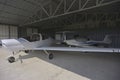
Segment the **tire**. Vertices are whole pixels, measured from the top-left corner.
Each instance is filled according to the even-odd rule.
[[[23,52],[28,53],[29,53],[29,50],[26,50]]]
[[[49,60],[53,59],[54,56],[51,52],[48,57],[49,57]]]
[[[15,62],[15,57],[12,56],[8,58],[8,62],[11,63]]]

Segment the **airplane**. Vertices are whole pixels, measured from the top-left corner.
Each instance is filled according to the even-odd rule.
[[[65,31],[61,32],[58,32],[55,34],[61,37],[61,41],[60,39],[61,42],[58,44],[63,44],[67,45],[71,47],[71,46],[78,47],[109,47],[109,45],[110,45],[112,41],[110,39],[111,35],[105,35],[105,37],[102,41],[98,41],[92,40],[86,37],[87,36],[81,37],[80,37],[78,32],[75,32],[71,31],[73,32],[69,31]],[[72,34],[71,38],[69,38],[68,34]]]
[[[14,58],[15,53],[20,53],[18,52],[23,51],[27,53],[27,52],[32,51],[39,50],[43,51],[47,54],[49,59],[53,59],[54,55],[53,54],[48,52],[49,51],[72,51],[87,52],[98,52],[103,53],[101,52],[108,53],[120,53],[120,49],[118,48],[87,48],[71,47],[63,47],[57,46],[59,47],[53,46],[51,45],[54,44],[56,41],[53,39],[49,37],[45,37],[41,34],[40,33],[38,34],[34,34],[29,37],[25,39],[26,38],[12,39],[5,39],[1,40],[2,42],[2,46],[6,48],[11,51],[12,51],[13,55],[13,56],[8,57],[8,62],[12,63],[15,62],[15,56]]]
[[[68,45],[70,46],[83,47],[108,47],[112,41],[109,39],[110,35],[106,35],[104,39],[101,41],[90,40],[89,38],[85,39],[78,39],[76,38],[68,40],[65,38],[65,40],[63,42]]]
[[[43,38],[42,34],[37,34],[35,33],[30,36],[24,37],[25,38],[13,39],[5,39],[1,40],[2,44],[2,46],[6,48],[10,51],[12,51],[13,55],[16,53],[20,53],[18,52],[23,51],[27,53],[30,51],[28,50],[32,50],[34,48],[43,47],[48,46],[52,46],[50,45],[54,44],[55,41],[51,38],[49,37],[50,38],[45,38],[45,35]],[[13,63],[15,59],[14,58],[14,57],[10,57],[9,56],[8,61],[12,63],[12,61]],[[53,55],[54,54],[49,54],[46,52],[48,51],[43,50],[45,53],[49,55],[50,60],[51,59]]]

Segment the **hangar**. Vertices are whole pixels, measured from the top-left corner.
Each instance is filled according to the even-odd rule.
[[[80,36],[89,36],[89,38],[94,39],[94,40],[102,40],[106,34],[109,34],[112,35],[111,39],[112,39],[112,42],[109,47],[120,48],[120,30],[119,26],[120,26],[120,0],[0,0],[0,39],[12,39],[12,38],[20,38],[20,37],[28,36],[31,35],[32,33],[44,33],[54,35],[56,32],[59,32],[59,31],[75,31],[80,33]],[[39,73],[37,72],[36,75],[34,75],[30,77],[30,72],[33,72],[34,73],[34,71],[32,71],[32,68],[29,67],[29,66],[26,66],[26,68],[29,67],[30,69],[27,69],[27,70],[30,70],[30,72],[29,72],[28,71],[24,74],[29,77],[25,77],[22,73],[24,71],[24,69],[20,68],[25,65],[24,64],[21,67],[19,67],[19,69],[20,73],[17,72],[17,70],[12,69],[12,66],[17,65],[14,63],[13,65],[8,64],[5,62],[5,63],[3,63],[1,62],[0,64],[11,66],[11,68],[10,69],[6,67],[5,68],[9,70],[12,70],[12,72],[16,72],[16,75],[11,75],[6,78],[4,74],[6,74],[11,73],[6,71],[5,71],[4,66],[0,66],[0,77],[1,80],[8,80],[10,77],[11,79],[16,80],[16,76],[19,76],[19,75],[23,77],[18,77],[19,79],[22,79],[25,80],[25,79],[30,79],[30,78],[36,79],[44,79],[45,80],[53,79],[54,80],[60,80],[62,78],[62,79],[73,80],[74,79],[80,80],[85,79],[85,80],[119,80],[120,77],[119,76],[120,70],[119,70],[120,64],[119,61],[120,61],[119,54],[108,54],[107,56],[106,54],[91,54],[84,55],[84,54],[77,54],[76,56],[74,53],[71,53],[68,55],[66,53],[55,54],[58,55],[59,57],[56,56],[56,58],[53,61],[49,61],[50,60],[44,59],[44,57],[40,54],[31,55],[31,57],[36,55],[36,56],[39,56],[38,58],[41,60],[42,59],[43,61],[39,61],[39,60],[36,61],[41,62],[43,63],[43,65],[41,64],[38,65],[38,63],[34,65],[30,65],[35,67],[35,65],[39,66],[42,65],[42,69],[46,69],[49,68],[52,69],[55,68],[53,71],[52,70],[47,70],[52,72],[52,74],[45,75],[47,72],[45,72],[43,71],[44,75],[43,75],[44,77],[42,78],[39,77],[39,74],[42,75],[42,73]],[[4,62],[4,55],[1,53],[1,59]],[[34,60],[28,61],[28,62],[26,61],[26,64],[30,63],[30,62],[34,62]],[[51,64],[56,65],[56,66],[50,66],[50,62]],[[45,66],[48,64],[49,66],[44,68],[44,64]],[[45,61],[48,62],[48,63],[43,62]],[[42,70],[41,69],[39,69],[42,72]],[[56,68],[56,66],[59,66]],[[72,73],[69,73],[69,72],[72,72]],[[1,75],[4,75],[4,76],[1,76]],[[41,58],[40,55],[42,56]],[[20,66],[19,64],[17,64],[18,65]],[[26,74],[28,73],[29,75]],[[85,67],[84,69],[83,67]],[[37,70],[35,70],[36,72]],[[68,35],[71,36],[71,35]],[[78,67],[75,67],[78,66]],[[63,69],[60,69],[63,68]],[[93,74],[90,74],[93,73]],[[64,77],[67,76],[67,77]]]

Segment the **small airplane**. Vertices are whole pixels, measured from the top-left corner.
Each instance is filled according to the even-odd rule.
[[[49,59],[53,59],[54,55],[53,57],[53,54],[48,52],[49,51],[72,51],[87,52],[97,52],[112,53],[119,53],[120,51],[120,49],[118,48],[87,48],[71,47],[60,47],[52,46],[56,41],[53,39],[49,37],[46,37],[41,34],[33,34],[32,36],[28,37],[26,38],[28,39],[23,38],[15,39],[5,39],[1,40],[2,42],[2,46],[6,48],[11,51],[12,51],[13,55],[16,53],[19,53],[21,51],[27,52],[26,53],[30,51],[39,50],[43,51],[47,54]],[[11,63],[15,62],[15,58],[14,56],[10,56],[8,59],[9,62]]]
[[[87,39],[78,39],[75,37],[74,39],[66,40],[66,37],[65,40],[63,42],[68,45],[70,46],[83,47],[108,47],[112,41],[109,39],[110,35],[106,35],[104,39],[105,40],[100,41],[90,40],[89,38]]]
[[[2,42],[2,46],[6,48],[10,51],[12,51],[13,55],[16,53],[20,53],[18,52],[23,51],[27,53],[31,50],[35,50],[33,49],[36,48],[41,47],[39,48],[43,47],[47,46],[47,47],[52,45],[52,43],[53,45],[55,41],[53,40],[55,39],[53,39],[49,37],[49,38],[45,36],[44,36],[41,34],[35,34],[37,33],[30,35],[32,36],[23,37],[25,38],[13,39],[5,39],[1,40]],[[8,58],[8,61],[11,63],[15,61],[15,58],[11,56],[11,57]],[[52,52],[50,55],[46,50],[43,50],[45,53],[49,55],[49,59],[51,59],[53,56]]]

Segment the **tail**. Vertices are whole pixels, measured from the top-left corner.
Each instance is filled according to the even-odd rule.
[[[67,34],[63,33],[62,38],[63,42],[66,42],[66,35]]]
[[[106,35],[103,41],[104,42],[109,44],[113,41],[110,40],[110,35]]]

